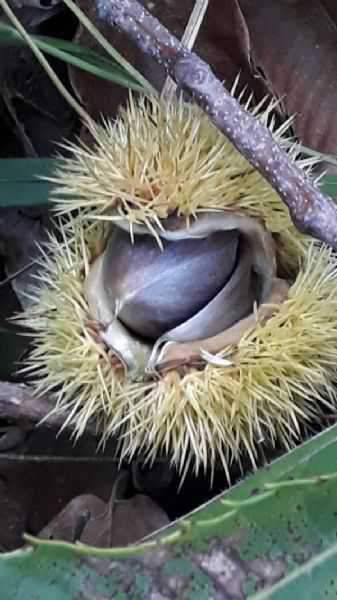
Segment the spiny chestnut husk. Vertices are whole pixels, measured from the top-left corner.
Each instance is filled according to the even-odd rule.
[[[275,191],[211,124],[200,110],[179,100],[169,103],[131,98],[128,108],[121,113],[117,121],[95,129],[95,146],[91,149],[81,145],[72,148],[73,156],[65,160],[57,175],[56,208],[60,216],[59,233],[50,238],[49,247],[41,253],[41,272],[32,306],[24,313],[24,323],[36,331],[36,343],[26,368],[34,373],[38,391],[54,391],[56,399],[55,411],[65,412],[66,423],[74,425],[77,436],[83,433],[89,419],[95,419],[103,443],[112,435],[118,442],[118,457],[130,459],[137,454],[150,461],[165,453],[182,473],[192,464],[196,471],[222,464],[230,478],[230,464],[245,452],[255,466],[259,445],[281,442],[286,448],[300,438],[304,426],[318,422],[324,408],[336,409],[337,287],[336,256],[330,248],[301,235],[291,223],[288,212]],[[310,170],[310,165],[296,158],[296,148],[283,138],[285,127],[273,133],[300,167]],[[258,117],[273,127],[270,106]]]

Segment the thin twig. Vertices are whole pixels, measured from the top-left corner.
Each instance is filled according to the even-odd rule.
[[[208,65],[195,54],[189,51],[136,0],[95,0],[98,17],[105,22],[118,28],[129,36],[143,52],[165,67],[167,72],[183,90],[187,91],[205,111],[217,128],[227,136],[240,153],[259,171],[278,193],[289,209],[291,217],[298,229],[320,239],[337,249],[337,205],[321,193],[311,181],[290,159],[285,151],[281,149],[267,128],[246,110],[226,91],[221,82],[217,79]]]
[[[4,287],[23,274],[33,267],[33,266],[36,262],[36,260],[31,260],[33,261],[30,261],[25,265],[4,279],[0,280],[0,288]]]
[[[54,411],[55,405],[55,400],[52,394],[44,395],[39,395],[34,394],[34,390],[27,385],[0,381],[0,419],[10,421],[23,432],[32,430],[37,425],[42,428],[51,430],[57,434],[61,430],[65,429],[68,433],[72,431],[72,424],[64,426],[68,415],[63,409],[60,414]],[[68,458],[63,456],[51,458],[50,456],[22,455],[15,453],[3,453],[0,446],[0,456],[2,460],[18,460],[36,462],[78,462],[82,461],[89,462],[115,462],[114,453],[116,449],[112,438],[111,442],[112,446],[108,445],[109,455],[103,456],[101,453],[98,458],[92,457],[78,457]],[[100,431],[99,427],[95,422],[91,421],[86,425],[85,433],[100,440]],[[158,457],[155,464],[162,463],[162,469],[167,469],[167,459],[164,457]],[[138,461],[142,465],[142,458],[140,455],[137,460],[133,459],[133,463]],[[135,465],[132,472],[134,476],[135,471],[138,467]],[[138,473],[138,479],[142,476]],[[120,460],[118,457],[118,462],[120,466]]]

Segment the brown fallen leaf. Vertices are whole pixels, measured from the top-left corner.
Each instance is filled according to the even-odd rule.
[[[39,533],[39,537],[43,539],[55,539],[74,542],[80,539],[89,521],[94,522],[98,527],[96,531],[97,538],[99,536],[99,523],[104,518],[107,513],[107,504],[102,500],[93,494],[85,494],[71,499],[62,511],[57,514]]]
[[[265,80],[261,78],[254,64],[251,49],[250,34],[238,0],[211,0],[200,35],[195,47],[196,52],[210,64],[218,78],[224,81],[226,87],[230,89],[240,73],[239,90],[246,86],[248,93],[253,92],[256,98],[261,98],[271,91],[267,88]],[[202,49],[205,44],[205,50]]]
[[[47,526],[40,532],[39,537],[45,539],[60,539],[71,542],[80,541],[85,544],[98,547],[111,547],[124,546],[138,541],[153,532],[168,524],[169,520],[165,512],[152,500],[147,496],[139,494],[127,500],[111,500],[106,503],[95,495],[87,494],[72,499],[61,512],[57,514]]]
[[[337,53],[337,6],[334,0],[239,0],[249,31],[254,61],[261,68],[275,95],[281,98],[285,111],[291,115],[296,114],[294,129],[297,136],[304,145],[324,153],[337,154],[337,122],[335,116],[337,100],[337,80],[336,75]]]

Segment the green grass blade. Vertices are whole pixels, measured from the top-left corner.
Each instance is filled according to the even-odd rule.
[[[40,50],[65,62],[103,79],[110,81],[127,88],[140,92],[144,91],[144,87],[114,60],[102,57],[97,53],[83,47],[78,44],[45,36],[33,36],[32,34],[31,38]],[[25,45],[25,42],[15,28],[0,22],[0,44],[5,44]]]
[[[110,56],[134,78],[148,93],[157,95],[157,91],[127,60],[122,57],[101,33],[80,8],[71,0],[63,0],[68,7],[78,19],[84,28],[86,28],[89,32],[104,49],[107,53]]]
[[[323,178],[322,177],[321,187],[322,191],[333,198],[337,199],[337,175],[328,175]]]
[[[0,159],[0,207],[6,208],[13,207],[47,205],[52,186],[49,182],[39,179],[43,177],[51,176],[55,169],[57,164],[56,159]]]

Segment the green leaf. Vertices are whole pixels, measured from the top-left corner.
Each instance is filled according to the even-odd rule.
[[[78,596],[85,598],[97,597],[139,599],[161,594],[175,599],[173,588],[170,596],[165,587],[180,581],[183,592],[178,596],[184,599],[206,599],[214,597],[216,589],[226,597],[231,590],[239,590],[243,597],[297,600],[301,598],[324,598],[335,597],[337,589],[336,531],[337,527],[337,470],[336,450],[337,424],[276,461],[199,509],[179,520],[169,528],[140,545],[117,549],[98,549],[61,542],[30,539],[31,547],[0,556],[0,582],[3,600],[25,600],[33,597],[37,600],[70,600]],[[268,589],[258,592],[256,587],[268,584]]]
[[[52,175],[57,165],[57,159],[0,159],[0,207],[9,207],[32,206],[43,205],[47,204],[52,185],[48,182],[39,178]]]
[[[337,198],[337,175],[328,175],[323,178],[321,184],[322,191],[326,194],[334,198]]]
[[[144,91],[143,86],[115,61],[102,56],[96,52],[81,46],[79,44],[44,36],[30,36],[40,50],[65,62],[88,72],[101,78],[136,91]],[[13,26],[0,23],[0,45],[4,44],[25,45],[25,41]]]
[[[335,544],[323,552],[318,553],[315,557],[310,560],[281,581],[271,589],[268,589],[251,596],[251,600],[281,600],[294,598],[296,600],[306,596],[314,599],[327,598],[335,598],[337,594],[337,584],[336,577],[332,576],[337,572],[337,544]]]

